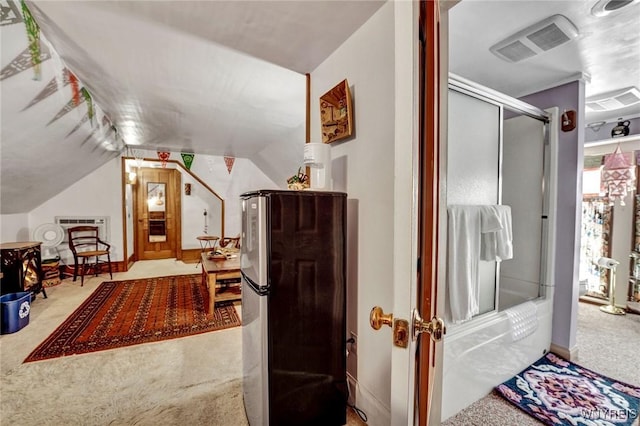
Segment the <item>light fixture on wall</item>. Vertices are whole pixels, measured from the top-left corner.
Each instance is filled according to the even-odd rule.
[[[129,184],[134,185],[136,182],[137,178],[137,174],[136,169],[140,169],[140,163],[139,165],[136,159],[136,161],[137,166],[135,170],[130,162],[129,164],[128,162],[128,171],[126,174],[126,184]],[[134,156],[134,151],[129,145],[125,145],[126,154],[129,158]]]
[[[616,199],[620,199],[621,205],[625,206],[624,199],[628,192],[632,192],[635,179],[635,173],[630,161],[627,157],[621,150],[620,144],[618,144],[615,150],[612,154],[605,156],[604,166],[602,172],[602,183],[609,199],[610,204],[614,203]]]
[[[126,177],[126,183],[128,184],[135,185],[137,180],[137,173],[131,169],[127,174]]]

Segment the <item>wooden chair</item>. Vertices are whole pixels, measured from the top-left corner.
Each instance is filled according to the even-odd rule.
[[[240,237],[224,237],[219,240],[218,244],[220,247],[227,248],[235,248],[239,249],[240,247]]]
[[[83,286],[84,276],[86,272],[86,267],[93,267],[96,277],[101,269],[101,265],[108,264],[109,273],[112,280],[113,279],[110,256],[110,245],[99,238],[98,231],[98,227],[92,226],[77,226],[68,228],[68,242],[74,258],[74,275],[73,280],[75,282],[80,268],[81,282],[81,286]],[[94,256],[95,263],[87,265],[88,260]],[[106,255],[106,260],[99,259]]]

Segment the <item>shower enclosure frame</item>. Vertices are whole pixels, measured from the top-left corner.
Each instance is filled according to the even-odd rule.
[[[522,101],[478,84],[450,72],[448,85],[449,89],[496,106],[499,110],[499,121],[498,150],[499,154],[498,163],[498,204],[502,204],[503,167],[504,130],[503,125],[505,117],[505,108],[509,111],[541,121],[543,125],[543,164],[541,188],[542,206],[542,230],[540,250],[540,256],[541,260],[539,274],[540,280],[538,290],[538,298],[544,298],[546,294],[546,288],[550,286],[547,275],[548,244],[549,232],[548,221],[549,201],[550,157],[549,123],[551,116],[548,112]],[[473,317],[474,320],[488,316],[500,310],[500,262],[496,262],[494,309]]]
[[[500,383],[516,374],[549,350],[551,343],[554,291],[555,249],[557,182],[557,157],[560,113],[558,107],[550,107],[545,111],[457,76],[450,74],[449,89],[495,105],[502,105],[500,111],[504,119],[505,109],[542,121],[542,126],[532,126],[541,129],[543,147],[536,161],[543,166],[542,175],[535,173],[540,179],[541,193],[541,203],[537,203],[536,211],[542,212],[540,227],[531,233],[542,237],[540,248],[540,265],[531,265],[530,273],[538,269],[537,285],[538,297],[527,303],[527,309],[534,305],[537,312],[537,327],[532,334],[514,340],[509,310],[499,310],[499,288],[496,289],[494,309],[475,316],[470,320],[460,324],[447,324],[447,333],[443,341],[443,356],[441,421],[445,420],[484,396]],[[455,146],[450,143],[443,143],[442,162],[440,173],[443,186],[442,202],[446,205],[449,201],[446,191],[454,183],[447,181],[449,166],[446,162]],[[503,121],[500,125],[500,154],[503,146]],[[501,157],[499,170],[501,183],[503,182]],[[457,117],[449,114],[450,121]]]

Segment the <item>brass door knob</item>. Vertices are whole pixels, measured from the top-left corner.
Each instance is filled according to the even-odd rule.
[[[379,330],[383,325],[387,325],[391,327],[393,322],[393,313],[384,314],[383,310],[380,306],[376,306],[371,309],[370,315],[370,323],[371,327],[375,330]]]
[[[434,317],[429,321],[422,319],[420,315],[416,309],[414,309],[413,314],[413,340],[416,340],[420,334],[425,333],[429,334],[434,342],[438,342],[442,340],[443,335],[446,334],[446,328],[444,322],[441,318]]]

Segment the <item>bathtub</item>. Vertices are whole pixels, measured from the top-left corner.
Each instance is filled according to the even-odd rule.
[[[552,315],[553,304],[551,296],[534,300],[538,322],[536,330],[530,335],[518,341],[512,341],[511,324],[507,311],[488,313],[463,324],[448,326],[443,348],[444,357],[443,368],[442,407],[442,422],[490,393],[494,387],[520,372],[548,351],[551,343]]]

